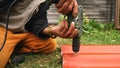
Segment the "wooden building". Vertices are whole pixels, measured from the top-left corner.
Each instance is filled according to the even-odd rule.
[[[49,24],[57,24],[58,22],[58,17],[59,19],[61,14],[58,13],[56,7],[55,9],[55,5],[53,4],[48,11],[47,17],[48,19]]]
[[[115,6],[116,2],[115,1],[117,0],[78,0],[78,4],[83,6],[85,15],[90,19],[95,19],[100,22],[105,23],[114,22],[115,16]],[[55,7],[53,6],[55,5],[51,6],[50,10],[48,12],[48,18],[50,23],[54,23],[57,22],[60,14],[57,13]]]
[[[84,10],[84,12],[86,15],[86,17],[87,15],[89,19],[95,19],[100,22],[106,23],[109,22],[113,22],[115,17],[115,0],[78,0],[78,3],[83,6]]]

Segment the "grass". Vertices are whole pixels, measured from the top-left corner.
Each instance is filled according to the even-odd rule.
[[[47,55],[39,54],[32,54],[25,56],[26,58],[25,62],[21,64],[20,64],[17,66],[13,68],[61,68],[61,60],[60,53],[60,49],[57,49],[55,52]]]
[[[86,44],[120,44],[120,34],[119,36],[120,31],[115,30],[111,30],[109,31],[99,31],[91,34],[87,34],[83,35],[81,39],[82,39],[81,42],[81,43]]]
[[[14,66],[14,68],[62,68],[61,54],[60,47],[62,44],[71,44],[72,40],[70,39],[64,39],[57,37],[59,38],[56,38],[58,45],[58,47],[56,51],[50,54],[45,55],[41,54],[32,54],[24,56],[26,57],[26,58],[25,62],[22,63],[17,66]],[[81,39],[81,43],[84,44],[120,44],[120,31],[118,30],[117,30],[111,29],[113,30],[102,31],[104,30],[100,31],[97,31],[89,33],[83,33]]]

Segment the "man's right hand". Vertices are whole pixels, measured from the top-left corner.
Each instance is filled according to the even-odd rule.
[[[56,26],[51,27],[51,32],[50,33],[57,36],[64,38],[73,38],[78,34],[78,30],[74,28],[76,27],[73,26],[75,26],[73,22],[71,23],[70,28],[68,28],[68,24],[66,20],[62,20],[64,21],[61,21],[61,24]]]

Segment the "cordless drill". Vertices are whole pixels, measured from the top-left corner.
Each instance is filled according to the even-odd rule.
[[[68,28],[69,27],[70,27],[71,22],[74,22],[75,24],[75,28],[78,29],[78,34],[73,38],[72,47],[73,52],[76,53],[79,51],[80,45],[80,40],[82,32],[82,28],[83,18],[83,8],[80,4],[78,7],[78,13],[76,17],[74,17],[72,16],[72,12],[67,15]]]
[[[74,22],[75,24],[75,28],[78,29],[78,34],[73,38],[72,47],[73,52],[76,53],[79,51],[80,45],[80,38],[82,33],[82,29],[83,17],[83,8],[80,4],[78,7],[78,13],[76,17],[74,17],[72,16],[72,12],[70,12],[67,16],[68,27],[70,27],[71,22]],[[60,0],[46,0],[47,2],[47,6],[50,6],[52,2],[53,3],[57,4],[59,1]]]

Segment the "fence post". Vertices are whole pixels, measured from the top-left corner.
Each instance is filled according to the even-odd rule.
[[[116,0],[116,7],[115,20],[115,27],[116,29],[120,29],[120,0]]]

